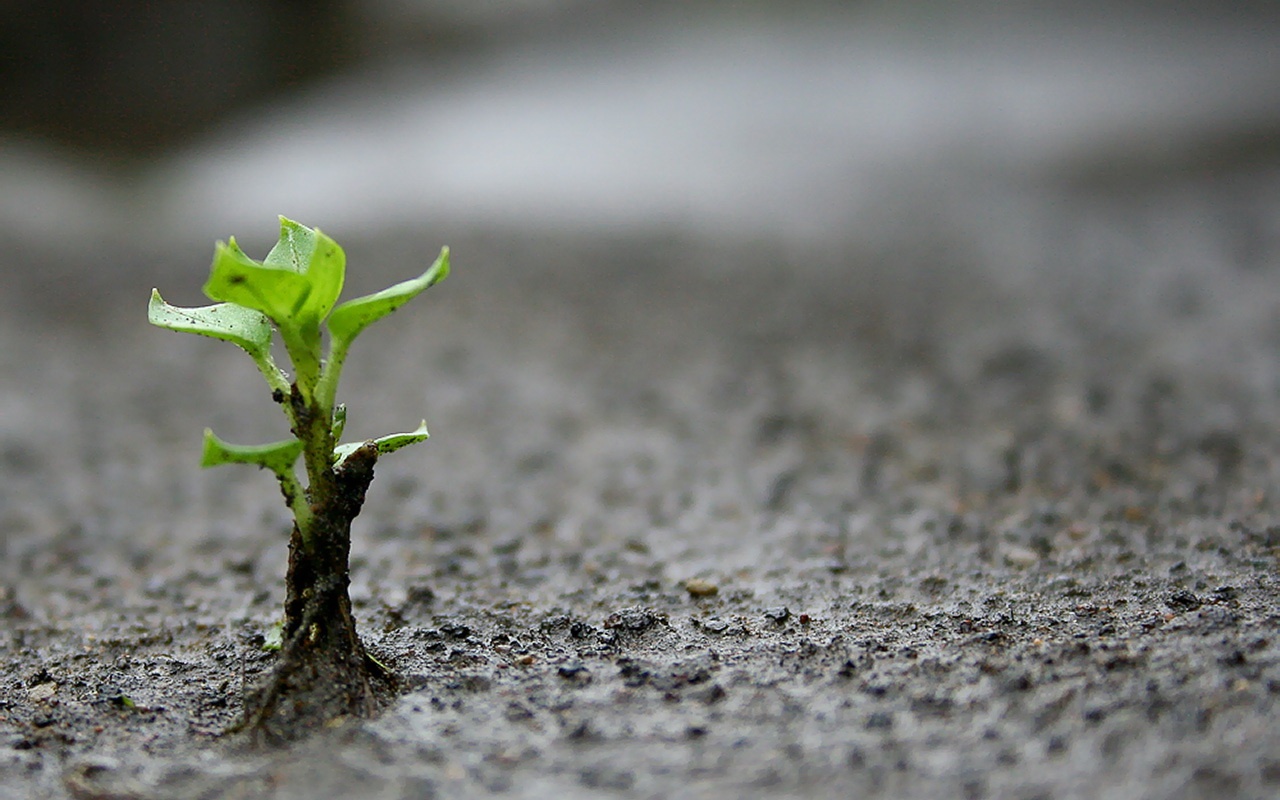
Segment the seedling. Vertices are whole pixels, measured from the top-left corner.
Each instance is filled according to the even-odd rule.
[[[282,217],[279,240],[261,263],[244,254],[234,239],[218,243],[204,292],[216,305],[185,309],[170,305],[153,289],[148,318],[156,326],[228,341],[248,352],[289,421],[291,438],[267,444],[235,446],[205,429],[202,465],[251,464],[274,472],[293,518],[279,656],[270,681],[246,698],[245,725],[272,738],[287,738],[308,727],[348,714],[367,715],[376,707],[377,687],[391,676],[366,652],[357,635],[348,593],[350,524],[360,512],[378,457],[428,438],[425,422],[412,431],[359,442],[339,443],[346,420],[345,406],[335,403],[339,378],[353,341],[363,330],[444,278],[450,270],[447,247],[423,274],[376,293],[337,304],[345,279],[345,254],[327,235]],[[277,333],[291,364],[291,374],[279,368],[271,353]],[[296,471],[301,458],[306,486]]]

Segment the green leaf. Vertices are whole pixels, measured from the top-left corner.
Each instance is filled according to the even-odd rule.
[[[216,301],[233,303],[261,312],[283,329],[295,327],[295,318],[311,293],[311,284],[305,276],[279,267],[260,264],[245,255],[233,238],[227,243],[219,242],[216,247],[210,277],[204,288],[205,295]]]
[[[303,442],[295,438],[264,445],[236,445],[225,442],[215,435],[211,429],[205,429],[201,467],[207,467],[234,463],[255,465],[271,470],[279,475],[290,472],[303,450]]]
[[[345,427],[347,416],[347,410],[345,404],[338,404],[334,411],[332,430],[332,435],[335,440],[340,438]]]
[[[328,326],[335,341],[346,347],[367,326],[391,313],[423,291],[446,277],[449,272],[449,250],[446,246],[441,252],[436,261],[418,278],[407,280],[376,293],[347,301],[334,309],[328,320]]]
[[[264,265],[300,274],[306,274],[315,248],[315,231],[285,217],[279,216],[281,231],[277,242],[263,261]]]
[[[283,642],[284,619],[280,619],[268,627],[263,634],[263,642],[260,648],[263,652],[277,652],[282,648]]]
[[[153,289],[148,309],[148,318],[151,324],[171,330],[191,333],[228,341],[242,348],[257,360],[269,354],[272,332],[269,320],[260,312],[231,303],[221,303],[216,305],[191,308],[176,307],[165,302],[157,290]]]
[[[312,291],[307,305],[310,312],[314,314],[317,321],[322,320],[330,314],[343,288],[345,276],[345,253],[335,241],[317,229],[314,233],[316,240],[316,245],[312,255],[308,275],[312,282]]]
[[[424,420],[417,429],[411,432],[386,435],[375,439],[362,442],[354,442],[341,444],[334,449],[335,461],[335,466],[339,465],[349,456],[358,449],[368,444],[374,445],[380,455],[390,453],[412,444],[424,441],[430,437]]]
[[[264,260],[262,265],[304,275],[310,286],[310,291],[299,313],[317,323],[329,314],[341,293],[345,277],[345,254],[335,241],[318,230],[314,230],[282,216],[279,240]]]

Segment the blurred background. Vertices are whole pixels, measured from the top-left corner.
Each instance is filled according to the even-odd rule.
[[[274,240],[274,214],[284,214],[342,236],[390,230],[506,229],[589,233],[675,229],[694,236],[803,243],[901,241],[929,231],[976,228],[987,241],[1017,240],[1017,213],[1030,198],[1107,194],[1171,180],[1275,169],[1280,159],[1280,9],[1275,2],[886,2],[593,0],[12,0],[0,5],[0,240],[14,252],[58,254],[112,241],[159,251],[181,245],[203,254],[212,240],[234,233],[255,249]]]

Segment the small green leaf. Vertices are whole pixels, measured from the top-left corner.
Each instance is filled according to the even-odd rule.
[[[263,261],[263,265],[300,274],[306,274],[315,248],[315,231],[280,215],[279,219],[281,228],[278,240]]]
[[[262,265],[276,268],[305,276],[310,286],[309,294],[299,313],[310,318],[317,323],[329,314],[341,292],[345,277],[345,254],[335,241],[317,229],[309,228],[282,216],[279,240],[264,260]]]
[[[270,349],[272,330],[269,320],[260,312],[231,303],[221,303],[216,305],[191,308],[176,307],[165,302],[157,290],[153,289],[148,309],[148,319],[152,324],[171,330],[202,335],[231,342],[246,351],[257,360],[266,356]]]
[[[429,436],[425,420],[422,420],[418,428],[411,432],[386,435],[373,440],[380,454],[387,454],[412,444],[427,440]]]
[[[259,649],[265,652],[276,652],[282,649],[283,639],[284,620],[280,619],[268,627],[263,635],[263,642]]]
[[[390,453],[412,444],[424,441],[430,437],[424,420],[417,429],[411,432],[386,435],[375,439],[362,442],[354,442],[341,444],[334,449],[335,461],[335,466],[339,465],[349,456],[358,449],[367,444],[373,444],[380,455]]]
[[[279,475],[290,472],[303,450],[303,442],[295,438],[264,445],[236,445],[225,442],[215,435],[211,429],[205,429],[201,467],[207,467],[235,463],[256,465],[271,470]]]
[[[347,410],[345,404],[338,404],[335,409],[332,430],[332,435],[335,440],[340,438],[345,427],[347,416]]]
[[[345,302],[334,309],[328,320],[328,326],[335,341],[347,346],[368,325],[389,314],[428,288],[446,277],[449,272],[449,251],[446,246],[435,262],[420,277],[399,283],[382,291]]]
[[[281,328],[294,328],[294,319],[306,301],[312,286],[305,276],[278,267],[259,264],[243,253],[232,238],[228,243],[219,242],[216,247],[210,277],[204,288],[205,295],[216,301],[234,303],[263,313]]]

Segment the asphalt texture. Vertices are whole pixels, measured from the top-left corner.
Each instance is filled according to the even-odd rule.
[[[1280,172],[1252,168],[1127,185],[1044,190],[983,205],[965,224],[935,225],[927,211],[876,246],[804,246],[666,232],[612,236],[409,228],[378,238],[331,232],[348,250],[352,293],[415,274],[441,243],[453,246],[454,275],[362,337],[343,380],[351,436],[375,436],[428,421],[432,440],[384,459],[354,533],[352,597],[367,646],[402,677],[405,692],[379,719],[339,721],[329,732],[287,749],[256,751],[219,738],[273,658],[262,646],[282,602],[287,519],[270,476],[249,468],[198,469],[201,428],[244,442],[282,437],[285,425],[250,362],[230,345],[149,328],[144,307],[153,284],[174,304],[197,304],[209,247],[162,253],[118,244],[56,260],[8,247],[0,335],[0,798],[740,798],[744,797],[1263,798],[1280,794],[1280,522],[1275,491],[1280,445]]]

